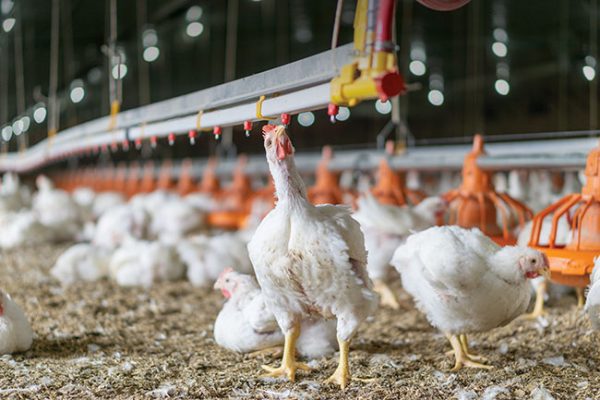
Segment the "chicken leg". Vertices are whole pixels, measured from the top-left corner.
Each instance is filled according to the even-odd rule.
[[[576,287],[575,290],[577,298],[577,307],[578,309],[582,309],[584,307],[585,303],[585,296],[584,289],[579,287]]]
[[[349,349],[350,341],[343,340],[338,337],[339,348],[339,352],[340,356],[338,366],[335,371],[324,383],[334,383],[338,384],[343,391],[346,388],[350,380],[349,362],[348,358],[349,354]]]
[[[474,354],[470,352],[467,336],[466,334],[462,334],[458,336],[464,353],[468,358],[474,361],[478,361],[483,362],[487,361],[487,358],[483,356]]]
[[[295,374],[297,369],[305,371],[310,371],[310,367],[308,365],[296,361],[296,342],[300,334],[300,325],[296,322],[287,333],[286,332],[283,355],[281,366],[276,368],[264,365],[261,367],[268,372],[262,376],[265,377],[272,377],[287,376],[291,382],[295,382]]]
[[[533,309],[531,313],[524,314],[519,318],[524,319],[536,319],[542,316],[546,313],[544,309],[544,300],[547,289],[548,282],[545,278],[539,285],[536,289],[536,293],[535,304]]]
[[[389,286],[383,280],[379,279],[375,279],[373,283],[374,284],[373,288],[375,292],[377,292],[380,296],[380,304],[385,307],[389,307],[397,311],[400,307],[395,295]]]
[[[455,357],[455,365],[451,371],[457,371],[465,367],[485,369],[490,369],[494,367],[487,365],[478,362],[474,359],[468,354],[464,351],[463,344],[460,338],[460,335],[456,335],[446,334],[447,337],[454,351]]]

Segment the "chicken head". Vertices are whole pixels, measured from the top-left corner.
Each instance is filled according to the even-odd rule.
[[[263,128],[263,134],[264,142],[267,158],[270,162],[283,161],[290,155],[294,155],[294,149],[290,139],[286,133],[284,125],[265,125]]]

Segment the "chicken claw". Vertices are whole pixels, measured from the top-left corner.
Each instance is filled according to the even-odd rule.
[[[280,346],[274,346],[276,347],[271,347],[255,351],[247,354],[248,358],[257,358],[263,356],[278,357],[282,355],[282,347]]]
[[[285,336],[285,341],[281,366],[276,368],[264,365],[261,367],[268,372],[260,377],[274,377],[287,376],[291,382],[295,382],[295,376],[296,370],[310,371],[312,369],[306,364],[295,361],[296,341],[300,334],[300,329],[298,324],[295,324]]]
[[[462,336],[464,336],[464,340],[466,343],[466,335],[452,335],[446,334],[453,348],[455,356],[455,365],[452,369],[452,371],[457,371],[465,367],[485,369],[492,369],[493,366],[483,364],[477,361],[475,358],[481,359],[483,357],[476,356],[472,356],[467,353],[464,348]]]
[[[395,295],[391,289],[384,281],[378,279],[374,281],[374,285],[373,289],[380,295],[380,305],[386,307],[396,310],[400,308],[398,301]]]
[[[343,391],[346,388],[351,379],[350,375],[348,358],[349,352],[349,341],[345,341],[338,338],[340,356],[338,366],[333,374],[327,379],[325,381],[326,384],[333,383],[338,384]]]
[[[585,292],[583,288],[577,287],[576,286],[575,291],[577,298],[577,308],[580,309],[584,308],[585,302]]]

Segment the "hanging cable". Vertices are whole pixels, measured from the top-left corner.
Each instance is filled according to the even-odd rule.
[[[60,12],[60,5],[59,0],[53,0],[52,5],[51,37],[50,62],[49,92],[48,117],[48,137],[51,141],[56,134],[58,129],[60,112],[57,100],[58,71],[59,57],[59,34]]]
[[[119,112],[122,98],[122,57],[121,53],[117,51],[116,47],[117,27],[117,5],[116,0],[110,0],[110,15],[109,17],[110,21],[108,53],[109,60],[108,67],[109,87],[110,109],[110,113],[109,130],[113,131],[116,127],[117,121],[117,116]],[[115,63],[116,60],[116,78],[113,74],[113,70]]]
[[[336,48],[338,44],[340,26],[341,22],[341,18],[344,0],[338,0],[336,10],[335,16],[334,27],[332,35],[331,48],[332,49]]]
[[[25,111],[25,99],[24,78],[23,55],[23,48],[22,29],[23,19],[21,10],[22,2],[16,3],[15,16],[16,20],[14,44],[15,62],[15,74],[17,109],[17,118],[23,118]],[[25,150],[27,145],[25,132],[21,132],[17,139],[18,148],[21,153]]]

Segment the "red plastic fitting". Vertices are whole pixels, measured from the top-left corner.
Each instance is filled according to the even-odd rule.
[[[194,130],[190,130],[188,133],[189,140],[191,145],[194,145],[196,141],[197,132]]]
[[[252,129],[252,122],[248,120],[249,121],[244,121],[243,126],[243,128],[245,132],[246,137],[248,137],[250,136],[250,132]]]
[[[332,103],[331,102],[328,106],[327,113],[329,115],[331,123],[335,123],[335,118],[339,112],[339,106],[336,105]]]

